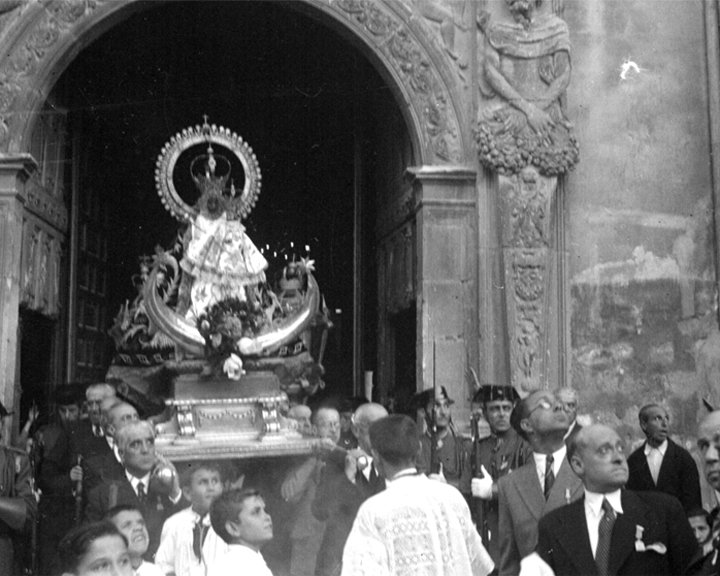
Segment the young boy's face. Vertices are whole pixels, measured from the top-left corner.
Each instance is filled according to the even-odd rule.
[[[132,556],[137,557],[142,556],[147,550],[149,542],[149,537],[143,516],[139,511],[133,510],[126,510],[118,513],[112,518],[112,522],[125,537],[128,542],[128,551]]]
[[[704,545],[711,537],[711,530],[704,516],[695,516],[688,519],[693,532],[697,541],[700,546]]]
[[[273,539],[272,517],[266,512],[264,500],[258,496],[251,496],[245,500],[236,525],[239,539],[245,544],[259,550],[261,546]]]
[[[183,488],[184,496],[191,502],[192,508],[197,514],[204,515],[209,511],[211,505],[216,498],[222,494],[223,488],[219,471],[201,468],[193,473],[191,480],[190,485]]]

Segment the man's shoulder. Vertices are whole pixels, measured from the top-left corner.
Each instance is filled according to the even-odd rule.
[[[186,506],[188,507],[182,509],[168,517],[165,521],[165,527],[169,529],[176,529],[181,526],[188,523],[189,520],[192,520],[193,514],[191,506]]]
[[[648,508],[655,510],[676,510],[684,516],[682,506],[676,497],[663,492],[646,490],[648,491],[624,490],[622,494],[624,499],[638,503]]]
[[[668,438],[668,453],[674,453],[684,459],[693,459],[691,453],[686,448],[675,442],[672,439]]]
[[[531,454],[527,462],[512,472],[498,479],[497,484],[499,490],[514,485],[516,485],[527,480],[528,478],[532,478],[536,471],[535,461]]]
[[[575,500],[570,503],[551,510],[544,514],[540,520],[539,525],[547,526],[548,525],[554,525],[565,522],[567,518],[578,513],[578,508],[584,509],[584,503],[585,501],[584,496]]]
[[[636,449],[632,451],[630,455],[628,457],[628,461],[632,460],[636,460],[640,458],[644,458],[644,451],[646,443],[647,442],[642,442]]]

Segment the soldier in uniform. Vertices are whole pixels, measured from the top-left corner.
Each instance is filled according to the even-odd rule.
[[[8,446],[0,446],[0,574],[19,574],[23,572],[19,565],[21,560],[20,554],[15,555],[14,546],[14,540],[19,539],[24,533],[29,535],[37,515],[37,505],[32,486],[30,461],[25,452]],[[0,437],[5,429],[5,420],[10,414],[0,402]]]
[[[523,465],[532,458],[532,450],[510,425],[510,415],[519,397],[513,386],[502,386],[489,384],[480,388],[473,398],[473,403],[482,404],[483,414],[490,428],[490,436],[473,443],[471,466],[473,473],[471,488],[473,497],[472,507],[478,529],[483,539],[483,543],[497,566],[499,560],[498,537],[498,523],[499,519],[497,485],[498,479]]]
[[[454,402],[448,395],[445,387],[440,386],[435,389],[435,394],[431,391],[422,392],[418,396],[419,403],[425,403],[423,407],[428,418],[428,428],[421,438],[421,444],[422,448],[418,462],[418,469],[431,477],[436,475],[443,478],[450,484],[456,487],[465,495],[469,497],[470,489],[471,471],[469,465],[469,457],[470,445],[468,441],[458,434],[452,421],[452,406]]]

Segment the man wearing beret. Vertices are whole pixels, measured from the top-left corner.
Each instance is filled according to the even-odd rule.
[[[530,461],[532,457],[532,449],[510,425],[510,415],[519,397],[513,386],[502,386],[489,384],[480,388],[473,398],[473,403],[482,405],[485,418],[490,428],[491,433],[489,437],[474,442],[471,462],[474,477],[471,484],[475,517],[484,545],[497,565],[499,561],[498,534],[498,503],[497,480]]]
[[[418,469],[432,477],[445,480],[469,497],[470,489],[471,472],[469,464],[469,443],[456,433],[452,419],[452,411],[451,407],[454,402],[448,395],[444,386],[438,386],[433,396],[429,396],[426,411],[430,416],[426,433],[421,438],[422,449],[418,461]]]

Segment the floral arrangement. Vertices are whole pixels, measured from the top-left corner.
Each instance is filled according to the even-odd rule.
[[[238,342],[243,338],[253,338],[271,324],[272,316],[268,317],[267,310],[262,306],[263,294],[261,290],[247,287],[246,292],[246,299],[242,300],[236,297],[225,299],[214,304],[198,317],[197,326],[206,343],[206,355],[215,369],[219,368],[222,363],[222,370],[232,379],[239,379],[244,372],[242,368],[242,361],[238,354]]]

